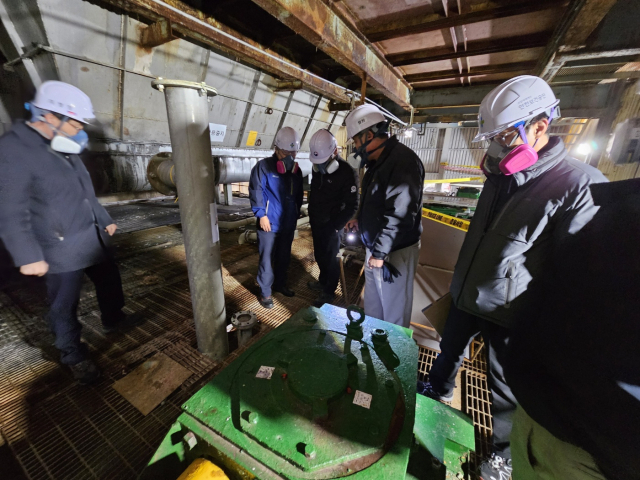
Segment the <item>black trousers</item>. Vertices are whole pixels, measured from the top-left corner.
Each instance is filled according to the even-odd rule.
[[[493,447],[495,453],[507,458],[511,458],[510,445],[510,436],[512,424],[512,417],[515,411],[517,404],[516,400],[505,380],[503,368],[506,357],[510,333],[509,329],[460,310],[452,304],[440,345],[441,352],[435,361],[429,373],[429,381],[434,389],[441,394],[446,394],[454,390],[456,373],[463,362],[465,349],[476,335],[480,333],[484,340],[488,361],[488,367],[487,378],[492,398],[491,412],[493,417]]]
[[[339,282],[340,274],[339,260],[338,256],[340,247],[340,240],[339,233],[330,225],[317,225],[311,224],[314,250],[314,256],[320,270],[319,281],[323,288],[324,293],[334,295]]]
[[[295,234],[295,230],[288,231],[268,232],[258,229],[257,232],[259,256],[259,263],[257,279],[263,297],[269,297],[272,293],[272,288],[279,289],[286,286],[287,282],[287,273],[290,263],[292,242]]]
[[[81,270],[60,273],[46,274],[46,281],[50,305],[48,316],[49,327],[56,337],[55,345],[60,352],[62,364],[74,365],[86,359],[88,354],[86,346],[80,340],[82,327],[77,318],[77,311],[84,274],[94,283],[103,325],[112,326],[123,318],[124,297],[119,269],[113,260],[108,260]]]

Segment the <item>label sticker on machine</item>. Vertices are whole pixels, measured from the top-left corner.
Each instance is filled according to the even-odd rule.
[[[210,141],[213,143],[219,143],[223,142],[226,134],[226,130],[227,126],[219,124],[209,123],[210,131]]]
[[[256,375],[256,378],[267,379],[271,379],[273,373],[275,369],[275,367],[263,366],[261,366],[258,371]]]
[[[372,399],[372,395],[366,393],[358,390],[356,390],[354,397],[353,403],[357,405],[361,406],[365,408],[370,409]]]

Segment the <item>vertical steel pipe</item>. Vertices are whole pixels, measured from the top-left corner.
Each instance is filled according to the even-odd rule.
[[[153,87],[165,93],[170,136],[175,167],[175,177],[186,252],[189,282],[199,351],[213,359],[221,359],[228,355],[228,339],[226,329],[226,314],[221,266],[221,258],[215,199],[215,177],[211,155],[208,112],[208,98],[216,94],[216,90],[201,83],[159,79],[152,81]]]

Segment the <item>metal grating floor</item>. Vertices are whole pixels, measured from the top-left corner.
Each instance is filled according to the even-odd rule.
[[[241,352],[237,350],[218,365],[197,351],[193,325],[183,242],[179,226],[164,226],[151,229],[119,234],[115,237],[128,311],[143,312],[148,321],[126,334],[105,335],[101,333],[95,295],[90,284],[85,285],[79,308],[84,340],[104,372],[102,380],[94,387],[81,387],[74,383],[69,372],[57,363],[57,355],[43,317],[45,310],[42,279],[27,279],[7,270],[2,271],[0,285],[0,462],[3,466],[3,479],[132,479],[141,471],[166,431],[179,414],[181,404]],[[255,340],[313,301],[315,295],[305,285],[319,273],[314,261],[309,230],[302,230],[300,237],[294,242],[290,278],[296,297],[288,298],[276,293],[274,310],[266,311],[260,307],[255,297],[258,256],[255,245],[237,245],[238,232],[221,234],[227,316],[241,309],[254,310],[262,324]],[[149,415],[143,416],[112,388],[112,384],[159,350],[191,371],[193,375]],[[465,363],[464,407],[477,424],[479,453],[486,451],[486,435],[490,432],[491,422],[483,359],[481,354],[473,364]],[[433,350],[421,349],[419,370],[423,376],[437,355]],[[345,271],[350,290],[358,276],[360,266],[352,265]],[[339,293],[335,305],[344,306]]]

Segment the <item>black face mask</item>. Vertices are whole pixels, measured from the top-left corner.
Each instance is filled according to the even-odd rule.
[[[372,151],[366,151],[366,147],[377,137],[373,137],[372,139],[365,142],[359,147],[355,150],[354,155],[355,157],[359,157],[361,160],[359,168],[368,168],[372,162],[369,158],[370,154],[384,147],[385,144],[388,139],[386,140],[380,145]]]
[[[324,163],[315,165],[316,168],[318,172],[324,175],[325,174],[327,174],[327,168],[330,162],[331,162],[334,160],[331,158],[325,162]]]
[[[286,170],[287,171],[291,171],[293,168],[295,160],[291,155],[286,155],[282,160],[283,164],[284,163]]]

